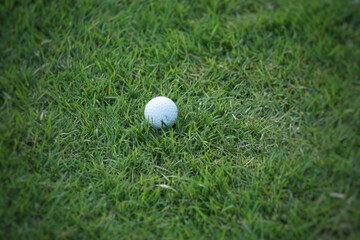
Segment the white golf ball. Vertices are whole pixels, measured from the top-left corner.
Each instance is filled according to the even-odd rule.
[[[160,129],[166,127],[172,126],[176,121],[178,116],[178,110],[176,104],[170,99],[166,97],[160,96],[152,99],[146,104],[144,112],[145,118],[153,128]]]

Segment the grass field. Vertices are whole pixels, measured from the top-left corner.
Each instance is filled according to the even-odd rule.
[[[151,1],[140,0],[22,1],[5,0],[0,3],[0,94],[0,239],[360,239],[360,81],[360,5],[359,1],[313,0],[292,1],[288,0],[258,1],[247,0]],[[143,110],[148,100],[159,95],[169,96],[179,107],[179,119],[175,126],[166,130],[155,131],[144,121]]]

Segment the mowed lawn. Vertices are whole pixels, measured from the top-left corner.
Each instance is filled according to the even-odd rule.
[[[360,2],[355,0],[271,0],[193,0],[137,0],[23,1],[3,0],[0,6],[0,239],[360,239],[360,81]],[[154,130],[145,122],[143,114],[145,104],[152,98],[161,95],[174,99],[180,111],[177,124],[167,130]]]

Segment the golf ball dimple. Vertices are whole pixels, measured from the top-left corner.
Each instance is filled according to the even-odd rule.
[[[176,121],[178,116],[178,110],[176,104],[170,99],[166,97],[160,96],[152,99],[146,104],[144,112],[145,118],[153,128],[159,129],[172,126]]]

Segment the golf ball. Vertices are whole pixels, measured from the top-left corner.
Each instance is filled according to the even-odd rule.
[[[178,110],[176,104],[170,99],[166,97],[160,96],[152,99],[146,104],[144,112],[145,118],[153,128],[160,129],[166,127],[172,126],[176,121],[178,116]]]

